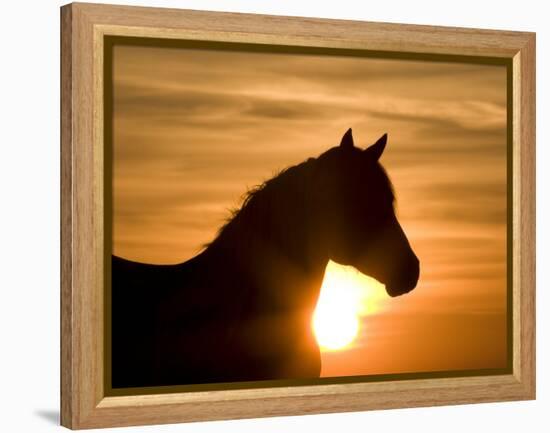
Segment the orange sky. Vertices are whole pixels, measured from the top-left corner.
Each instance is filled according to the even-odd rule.
[[[499,66],[326,56],[231,52],[127,46],[115,46],[113,58],[114,83],[113,252],[128,259],[156,263],[177,263],[191,258],[209,241],[248,188],[270,178],[279,170],[336,146],[346,129],[352,126],[357,146],[366,146],[388,131],[388,146],[381,160],[396,188],[398,217],[422,265],[418,288],[404,297],[382,300],[379,311],[362,316],[359,336],[349,349],[322,353],[323,375],[333,376],[506,367],[506,68]]]

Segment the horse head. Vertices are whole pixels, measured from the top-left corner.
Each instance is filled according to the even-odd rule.
[[[389,179],[379,160],[386,146],[387,134],[383,135],[377,142],[364,150],[354,146],[351,127],[344,135],[339,146],[329,149],[318,158],[315,171],[314,190],[310,193],[314,198],[312,211],[319,235],[318,243],[330,259],[340,264],[353,266],[361,272],[375,278],[386,286],[387,293],[392,297],[407,293],[416,286],[419,275],[419,261],[412,249],[407,238],[396,217],[394,206],[395,196]]]

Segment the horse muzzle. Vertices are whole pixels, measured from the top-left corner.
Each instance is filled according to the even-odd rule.
[[[418,257],[414,256],[403,268],[402,272],[389,280],[386,284],[386,290],[389,296],[394,297],[408,293],[416,287],[419,277],[420,270]]]

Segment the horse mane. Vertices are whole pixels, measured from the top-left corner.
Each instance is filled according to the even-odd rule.
[[[264,230],[264,234],[270,237],[272,241],[277,241],[277,235],[284,237],[285,233],[275,233],[281,229],[280,221],[286,219],[292,225],[303,217],[304,208],[303,203],[307,196],[306,190],[308,179],[316,162],[322,163],[332,160],[332,155],[339,151],[338,147],[327,150],[317,158],[310,158],[296,165],[290,166],[281,170],[271,178],[249,189],[242,197],[240,207],[228,210],[230,213],[212,241],[203,245],[204,249],[231,240],[237,240],[241,245],[247,242],[249,236],[257,236],[259,227]],[[395,191],[392,183],[383,166],[376,161],[371,176],[376,176],[379,185],[383,185],[390,196],[394,206],[395,204]],[[353,150],[359,152],[359,148]]]
[[[277,200],[279,192],[287,197],[289,191],[298,192],[299,189],[305,188],[305,172],[310,169],[316,158],[310,158],[298,164],[282,169],[269,179],[261,183],[250,188],[241,198],[242,202],[240,206],[229,210],[230,214],[223,225],[219,229],[214,240],[204,245],[205,249],[222,241],[236,230],[249,225],[250,221],[261,221],[272,220],[277,217],[273,213],[273,206]],[[303,176],[304,179],[298,179]],[[291,188],[287,187],[292,184]],[[244,227],[248,229],[251,227]]]

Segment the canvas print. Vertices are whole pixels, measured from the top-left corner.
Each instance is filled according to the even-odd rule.
[[[510,368],[508,192],[508,69],[503,65],[448,58],[387,58],[383,56],[232,47],[142,43],[137,40],[113,44],[109,68],[111,136],[110,213],[110,354],[109,363],[112,389],[187,385],[290,381],[317,383],[335,381],[502,373]]]

